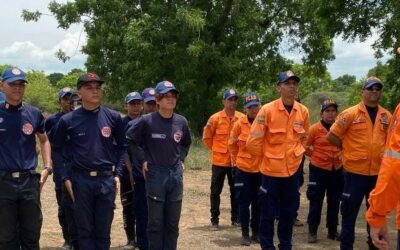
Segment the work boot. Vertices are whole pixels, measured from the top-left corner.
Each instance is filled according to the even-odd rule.
[[[214,222],[212,222],[210,226],[210,231],[218,231],[219,229],[219,224]]]
[[[300,227],[304,226],[303,222],[296,218],[294,221],[294,226],[296,227]]]
[[[65,241],[63,245],[62,244],[61,249],[65,250],[69,250],[73,248],[72,247],[69,243],[68,241]]]
[[[135,249],[136,245],[137,244],[133,241],[128,241],[127,244],[122,248],[125,250],[130,250]]]
[[[247,227],[242,227],[242,232],[241,245],[248,246],[250,246],[251,242],[249,235],[249,228]]]
[[[318,227],[309,225],[308,241],[308,243],[316,243],[317,241],[317,231]]]
[[[338,232],[337,231],[336,227],[331,227],[333,228],[328,228],[328,231],[327,238],[333,240],[340,241],[340,237]]]
[[[252,227],[252,231],[251,240],[256,243],[260,243],[259,235],[258,230],[259,229],[253,228]]]

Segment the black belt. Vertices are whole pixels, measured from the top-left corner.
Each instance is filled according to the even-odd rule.
[[[74,169],[74,171],[81,173],[82,173],[87,176],[94,177],[108,176],[112,176],[114,175],[114,171],[110,170],[90,170]]]
[[[1,175],[1,176],[5,177],[14,178],[22,178],[27,177],[38,173],[34,170],[30,170],[28,171],[12,171],[14,172],[8,171],[0,171]]]

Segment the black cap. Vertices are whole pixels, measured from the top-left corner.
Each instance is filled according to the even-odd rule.
[[[80,76],[77,82],[77,87],[78,89],[84,84],[88,82],[93,82],[91,81],[98,82],[99,82],[100,85],[104,82],[99,76],[93,73],[87,73],[81,76]]]

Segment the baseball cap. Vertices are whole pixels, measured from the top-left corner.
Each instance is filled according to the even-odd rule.
[[[78,89],[84,84],[88,82],[95,81],[95,82],[99,82],[100,85],[104,82],[99,76],[93,73],[87,73],[79,77],[79,79],[77,81],[77,87]]]
[[[134,100],[138,100],[142,101],[143,99],[139,92],[135,92],[137,91],[133,92],[132,92],[128,94],[125,98],[125,104],[129,103]]]
[[[223,97],[224,100],[234,97],[239,97],[237,91],[233,89],[228,89],[230,90],[225,90]]]
[[[175,87],[171,82],[167,81],[162,81],[157,84],[155,88],[155,93],[160,94],[164,94],[172,91],[178,94],[180,92],[178,91],[177,91]]]
[[[260,103],[259,99],[256,93],[254,92],[248,92],[244,97],[244,107],[247,108],[254,105],[259,105]]]
[[[334,100],[330,99],[326,99],[326,101],[325,99],[321,105],[321,112],[322,112],[328,108],[331,107],[335,107],[337,110],[338,106]]]
[[[155,101],[155,92],[154,88],[150,88],[152,87],[148,88],[145,88],[142,93],[142,96],[145,103],[149,102],[150,101]]]
[[[368,78],[364,81],[363,85],[363,89],[366,89],[371,87],[376,84],[377,85],[381,85],[379,86],[383,87],[382,81],[378,78],[373,76]]]
[[[294,74],[291,70],[290,70],[282,72],[281,72],[278,77],[277,84],[279,84],[287,81],[292,78],[296,80],[298,82],[300,82],[300,78]]]
[[[60,99],[67,95],[67,94],[71,94],[75,91],[71,88],[69,87],[66,87],[62,88],[59,92],[59,99]]]
[[[9,84],[11,84],[16,81],[21,80],[27,83],[28,82],[26,78],[26,73],[20,69],[16,67],[10,67],[6,69],[5,69],[2,75],[2,81],[6,82]]]

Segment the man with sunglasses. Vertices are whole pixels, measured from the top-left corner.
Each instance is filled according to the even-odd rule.
[[[345,172],[344,179],[344,186],[341,203],[342,223],[342,229],[340,237],[340,247],[342,250],[353,249],[355,225],[359,209],[364,198],[366,199],[367,207],[369,206],[368,201],[369,194],[375,186],[382,158],[389,122],[391,118],[391,113],[379,105],[379,102],[382,92],[383,85],[380,79],[374,77],[370,77],[364,81],[361,92],[362,100],[360,103],[341,112],[335,122],[332,126],[327,136],[328,141],[342,149],[343,160],[343,164]],[[368,235],[368,241],[369,249],[376,249]],[[367,224],[367,232],[369,232],[369,227]]]
[[[211,150],[211,157],[212,169],[210,202],[211,200],[211,230],[219,230],[220,200],[220,196],[224,184],[225,176],[227,176],[230,189],[231,213],[231,225],[238,225],[238,219],[237,206],[235,201],[235,197],[233,177],[233,165],[228,146],[228,142],[232,128],[236,121],[245,114],[237,111],[236,110],[238,99],[237,91],[230,89],[224,92],[222,104],[224,108],[210,117],[203,131],[203,142],[207,148]]]

